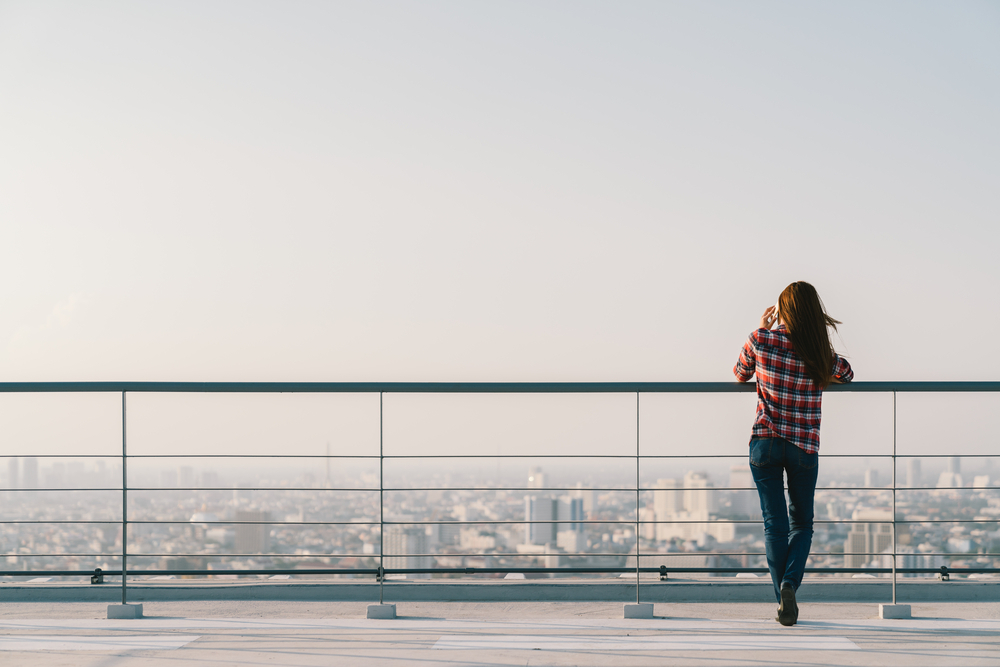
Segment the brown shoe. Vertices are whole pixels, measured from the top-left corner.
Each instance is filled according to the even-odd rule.
[[[791,626],[797,623],[798,610],[794,588],[788,583],[782,585],[780,592],[780,596],[781,600],[776,621],[785,626]]]

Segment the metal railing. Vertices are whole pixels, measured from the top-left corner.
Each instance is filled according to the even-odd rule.
[[[755,384],[719,383],[598,382],[594,383],[439,383],[205,382],[64,382],[0,383],[0,394],[27,393],[113,393],[121,395],[121,487],[0,489],[7,492],[113,491],[121,493],[121,521],[56,519],[2,520],[0,524],[120,524],[122,534],[120,554],[76,553],[33,553],[27,555],[68,558],[82,556],[121,557],[120,570],[1,570],[0,576],[93,576],[121,576],[122,604],[127,602],[128,576],[172,575],[179,576],[219,575],[219,569],[129,569],[129,526],[178,522],[128,519],[128,492],[166,490],[162,487],[129,486],[128,462],[140,458],[288,458],[372,460],[378,462],[378,487],[329,488],[325,491],[378,491],[378,521],[203,521],[207,525],[370,525],[379,527],[379,554],[329,554],[336,557],[367,556],[377,561],[377,568],[343,568],[350,573],[376,577],[381,603],[386,575],[447,573],[466,574],[609,574],[636,573],[636,602],[640,601],[641,573],[659,574],[661,580],[674,573],[767,573],[766,567],[642,567],[643,558],[670,555],[659,552],[642,554],[641,526],[652,524],[707,523],[703,520],[649,520],[641,518],[641,493],[662,490],[641,485],[642,462],[654,459],[714,458],[694,455],[643,455],[640,449],[640,396],[644,394],[755,392]],[[386,455],[384,448],[384,394],[582,394],[635,394],[635,454],[567,455],[563,458],[635,459],[635,486],[586,488],[590,491],[635,493],[635,519],[497,520],[444,521],[426,520],[395,521],[385,518],[386,493],[421,491],[578,491],[581,487],[390,487],[385,485],[385,464],[387,460],[439,458],[505,458],[501,455],[461,456]],[[353,393],[379,394],[379,452],[377,456],[165,454],[149,455],[128,454],[127,396],[136,393]],[[635,566],[601,567],[484,567],[384,568],[385,558],[442,556],[438,554],[385,554],[385,528],[394,525],[436,525],[628,524],[635,530]],[[897,525],[911,523],[997,523],[982,519],[900,520],[897,513],[897,492],[930,489],[897,485],[897,459],[990,455],[924,454],[905,457],[896,453],[896,397],[899,392],[992,393],[1000,391],[1000,382],[858,382],[845,385],[831,385],[827,391],[892,394],[892,453],[863,455],[867,458],[891,458],[892,468],[891,487],[873,487],[867,490],[891,492],[891,520],[817,520],[816,524],[835,523],[891,524],[891,553],[852,551],[844,555],[891,556],[892,568],[809,567],[806,572],[891,574],[893,604],[896,600],[897,574],[948,573],[947,568],[898,568]],[[234,571],[245,575],[329,575],[337,571],[330,568],[258,568]],[[196,487],[172,487],[173,491],[252,491],[256,490],[315,491],[314,487]],[[139,557],[259,557],[263,554],[190,554],[142,552]],[[596,552],[566,553],[531,552],[532,557],[559,556],[594,556]],[[717,522],[736,524],[760,524],[761,520],[713,519]],[[992,568],[964,568],[950,572],[974,573],[997,572]],[[554,455],[510,455],[510,459],[562,458]],[[109,458],[98,455],[48,455],[53,458]],[[319,554],[280,554],[281,558],[317,558]],[[744,487],[711,487],[712,491],[744,491]],[[476,556],[480,554],[450,552],[447,556]],[[762,556],[763,552],[739,552],[743,556]],[[490,555],[526,556],[519,554],[494,553]],[[922,553],[930,557],[946,554]]]

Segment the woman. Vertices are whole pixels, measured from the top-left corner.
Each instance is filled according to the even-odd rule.
[[[749,336],[733,372],[739,381],[746,382],[756,373],[758,402],[750,443],[750,465],[759,495],[764,522],[766,557],[779,606],[776,620],[784,626],[795,625],[798,614],[795,592],[801,583],[812,540],[814,495],[817,478],[822,391],[832,382],[845,384],[854,378],[849,363],[833,351],[828,329],[841,323],[827,315],[815,288],[807,282],[793,282],[781,293],[777,305],[768,308],[761,317],[760,327]],[[789,505],[786,511],[783,472],[787,474]]]

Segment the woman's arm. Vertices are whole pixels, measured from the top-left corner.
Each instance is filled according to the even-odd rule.
[[[854,378],[854,373],[849,363],[842,357],[836,354],[831,383],[844,384],[851,382]]]
[[[737,362],[733,370],[738,382],[748,382],[754,374],[756,363],[756,331],[750,335],[742,349]]]

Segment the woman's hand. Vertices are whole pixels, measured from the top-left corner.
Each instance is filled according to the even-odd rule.
[[[778,318],[775,306],[769,306],[764,312],[760,320],[760,328],[769,330],[777,324]]]

